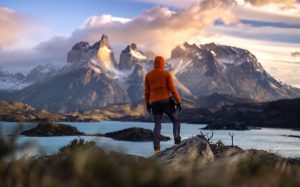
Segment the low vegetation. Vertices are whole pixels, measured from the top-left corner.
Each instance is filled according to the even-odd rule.
[[[109,186],[113,187],[120,186],[124,187],[143,186],[155,187],[166,186],[174,187],[195,186],[300,186],[300,170],[299,159],[282,159],[274,154],[267,154],[263,151],[259,152],[252,150],[246,156],[233,159],[226,159],[205,163],[198,166],[199,162],[195,163],[191,170],[181,170],[180,167],[175,168],[171,168],[158,161],[153,157],[146,159],[146,158],[113,152],[108,152],[96,146],[94,141],[87,142],[81,139],[75,139],[67,145],[63,147],[55,154],[30,157],[24,157],[20,159],[10,159],[13,152],[21,148],[15,146],[15,137],[10,137],[10,139],[0,139],[0,186],[7,187],[20,187],[25,186],[36,187],[53,186],[57,187],[64,186],[70,186],[74,187],[85,186]]]

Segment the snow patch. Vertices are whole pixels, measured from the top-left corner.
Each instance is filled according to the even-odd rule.
[[[14,80],[15,79],[10,80],[6,79],[0,79],[0,90],[11,91],[21,90],[22,89],[34,83],[28,82],[26,82],[22,81],[22,82]]]
[[[136,50],[130,49],[130,54],[134,57],[140,60],[144,60],[148,58],[147,57],[143,55],[140,51]]]
[[[170,65],[172,70],[174,73],[175,76],[178,73],[186,71],[186,69],[192,66],[192,60],[184,59],[180,58],[182,59],[175,59],[171,60],[168,64]]]
[[[212,50],[210,50],[210,53],[214,56],[216,56],[216,53]]]
[[[179,90],[181,90],[188,95],[192,95],[191,91],[182,83],[179,81],[175,75],[173,75],[173,79],[176,86],[177,86]]]

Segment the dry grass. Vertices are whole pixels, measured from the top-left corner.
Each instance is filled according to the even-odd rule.
[[[14,139],[6,141],[0,138],[0,187],[21,187],[25,186],[32,187],[51,187],[70,186],[75,187],[84,186],[91,187],[95,186],[100,187],[129,187],[140,186],[157,187],[164,186],[168,187],[201,186],[300,186],[300,166],[297,164],[292,164],[292,161],[279,159],[275,156],[273,157],[268,154],[261,153],[260,155],[250,153],[245,157],[235,157],[225,160],[219,160],[205,165],[194,167],[193,170],[186,172],[176,171],[163,166],[154,159],[145,159],[141,157],[132,156],[114,152],[107,152],[95,146],[95,142],[86,142],[83,140],[74,140],[68,145],[62,148],[55,154],[48,156],[25,157],[17,160],[7,161],[6,158],[16,149]],[[299,163],[295,159],[294,163]]]

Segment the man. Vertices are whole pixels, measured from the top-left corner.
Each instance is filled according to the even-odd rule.
[[[181,142],[180,131],[180,123],[176,109],[179,111],[181,110],[180,97],[174,85],[173,80],[171,74],[164,69],[164,59],[160,56],[156,56],[154,62],[154,68],[152,71],[148,72],[145,78],[145,101],[147,105],[147,111],[153,114],[155,124],[153,132],[153,139],[155,154],[158,155],[160,154],[160,135],[162,118],[164,112],[169,117],[173,124],[173,132],[175,144],[179,144]],[[174,97],[176,103],[172,102]]]

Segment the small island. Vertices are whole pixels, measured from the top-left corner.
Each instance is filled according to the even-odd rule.
[[[111,132],[103,134],[86,134],[82,132],[81,132],[75,127],[69,125],[61,124],[46,122],[41,122],[34,128],[27,130],[23,131],[20,135],[31,136],[48,137],[46,136],[74,136],[78,135],[89,136],[99,136],[108,137],[116,140],[129,141],[152,141],[153,139],[153,133],[151,130],[147,129],[134,127],[121,130],[113,132]],[[166,136],[161,135],[160,138],[161,141],[167,141],[171,140],[171,138]]]
[[[300,136],[298,135],[281,135],[287,137],[300,138]]]
[[[46,122],[42,122],[38,124],[37,127],[33,128],[29,130],[26,130],[21,133],[21,135],[30,136],[67,136],[84,135],[84,133],[79,131],[77,128],[69,125],[61,124]]]
[[[112,132],[106,133],[101,136],[103,136],[112,138],[116,140],[131,141],[152,141],[153,139],[153,133],[151,130],[142,128],[132,127],[133,128],[128,128],[123,130]],[[171,138],[166,136],[161,135],[160,138],[161,141],[167,141],[171,140]]]

